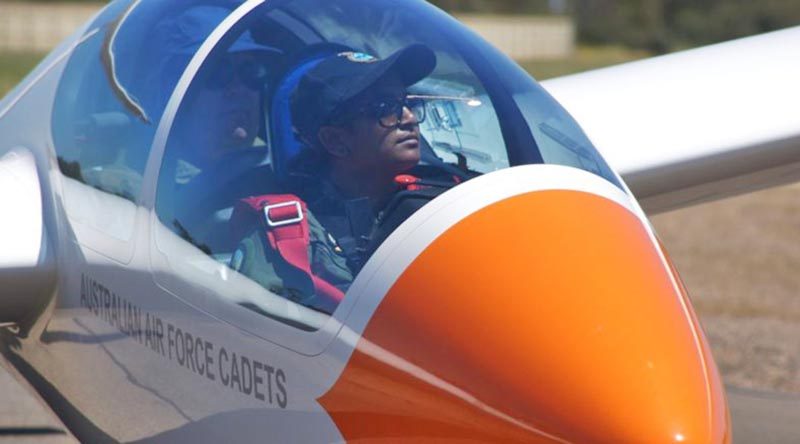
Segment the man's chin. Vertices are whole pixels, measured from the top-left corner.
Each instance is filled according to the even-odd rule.
[[[399,166],[396,170],[397,174],[405,173],[411,170],[418,165],[420,160],[419,156],[414,157],[416,158],[410,159],[398,160],[397,164]]]
[[[256,136],[255,131],[251,132],[241,127],[237,127],[229,132],[224,142],[224,147],[233,149],[246,148],[251,147]]]
[[[243,142],[247,140],[250,136],[249,132],[243,127],[237,125],[230,133],[231,140]]]

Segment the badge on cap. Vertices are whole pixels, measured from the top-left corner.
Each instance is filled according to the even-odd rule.
[[[373,63],[379,61],[378,59],[371,55],[365,53],[357,52],[342,52],[337,55],[341,57],[345,57],[349,60],[356,63]]]

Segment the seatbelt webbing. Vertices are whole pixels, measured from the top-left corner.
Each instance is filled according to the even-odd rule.
[[[263,223],[270,246],[288,263],[308,276],[311,280],[317,295],[321,297],[322,307],[331,312],[344,297],[344,293],[333,285],[313,274],[311,267],[308,248],[310,243],[309,229],[306,204],[295,195],[287,194],[283,195],[269,195],[249,198],[244,200],[250,207],[259,212],[263,212],[263,217],[258,217]]]

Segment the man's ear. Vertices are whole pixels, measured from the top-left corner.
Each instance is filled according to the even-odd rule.
[[[332,126],[324,126],[319,128],[318,135],[319,141],[326,152],[335,157],[340,158],[346,158],[350,153],[350,141],[349,132],[344,128]]]

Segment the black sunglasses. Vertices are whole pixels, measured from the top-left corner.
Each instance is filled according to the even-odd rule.
[[[424,100],[420,97],[409,95],[402,97],[385,97],[374,100],[368,103],[359,109],[359,114],[377,119],[380,125],[385,128],[395,128],[401,125],[404,109],[409,109],[415,117],[418,124],[423,122],[426,117],[426,109]]]
[[[240,80],[245,87],[254,90],[259,90],[263,86],[267,79],[269,72],[266,64],[262,62],[253,60],[248,60],[237,64],[231,60],[225,60],[212,70],[206,80],[206,85],[209,89],[218,90],[224,89],[233,83],[236,77]]]

